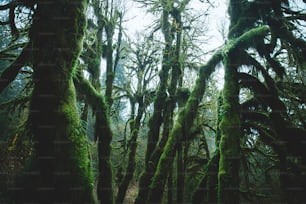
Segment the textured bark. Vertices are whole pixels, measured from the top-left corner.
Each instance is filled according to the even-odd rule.
[[[218,98],[217,114],[216,129],[216,137],[215,142],[216,146],[216,150],[214,154],[207,165],[205,174],[197,189],[194,193],[192,197],[192,203],[196,204],[205,203],[217,203],[217,199],[218,197],[217,193],[218,185],[218,176],[219,164],[220,152],[219,147],[221,134],[219,126],[222,118],[222,111],[223,99],[221,94]]]
[[[99,163],[98,165],[99,169],[99,180],[97,190],[98,198],[101,202],[106,203],[113,203],[112,173],[112,169],[111,162],[109,157],[111,149],[110,144],[112,137],[112,132],[109,123],[109,118],[108,113],[107,106],[102,95],[96,91],[96,89],[86,80],[82,77],[80,73],[77,76],[74,81],[76,85],[79,92],[86,96],[86,102],[90,105],[96,109],[96,132],[101,134],[98,139]],[[101,157],[101,155],[106,155],[105,157]]]
[[[219,164],[218,166],[220,156],[219,149],[213,156],[207,165],[205,173],[205,175],[202,180],[198,188],[192,197],[192,203],[196,204],[207,203],[217,203],[217,198],[218,178],[218,174]]]
[[[199,78],[197,79],[195,87],[190,96],[185,107],[179,113],[177,121],[172,129],[163,152],[159,160],[157,168],[150,186],[151,190],[149,196],[149,201],[158,203],[162,201],[161,200],[166,178],[174,157],[177,143],[182,139],[183,135],[188,133],[192,125],[197,113],[198,106],[202,98],[205,91],[206,80],[211,74],[215,69],[216,65],[219,63],[222,58],[221,52],[217,52],[209,61],[206,66],[202,66],[200,69]]]
[[[156,156],[152,156],[153,152],[157,145],[159,139],[160,133],[160,128],[163,121],[162,113],[165,107],[167,96],[166,90],[168,85],[169,71],[171,68],[171,46],[173,39],[171,32],[171,26],[168,20],[169,16],[169,12],[164,9],[162,16],[162,28],[166,44],[163,53],[162,68],[159,75],[160,79],[159,85],[154,102],[154,111],[149,121],[149,128],[147,146],[145,158],[145,169],[140,178],[139,187],[139,191],[134,204],[144,204],[147,200],[149,189],[150,179],[153,175],[156,167],[156,163],[152,160],[156,160]]]
[[[196,82],[195,87],[190,96],[185,107],[179,113],[177,121],[172,129],[163,152],[161,156],[151,184],[151,192],[149,196],[150,202],[160,202],[161,198],[162,190],[165,184],[165,177],[169,169],[169,165],[173,162],[173,158],[176,148],[177,142],[179,142],[183,136],[183,134],[187,134],[190,129],[192,125],[197,112],[199,102],[202,98],[205,91],[205,85],[207,79],[215,69],[216,65],[222,60],[224,54],[228,53],[233,52],[237,49],[244,49],[249,47],[252,45],[252,41],[246,39],[250,39],[266,35],[269,30],[268,28],[264,26],[248,31],[238,38],[229,42],[222,50],[216,52],[208,62],[206,65],[200,68],[199,77]]]
[[[177,152],[177,192],[176,197],[177,203],[183,203],[184,187],[184,181],[185,175],[184,168],[183,153],[183,149],[182,142],[180,142],[178,143]]]
[[[34,153],[27,169],[24,173],[23,188],[18,196],[15,197],[17,203],[31,202],[36,203],[93,203],[92,191],[93,189],[93,183],[88,152],[87,139],[85,135],[81,130],[79,117],[77,112],[75,91],[72,80],[72,75],[82,47],[84,33],[86,25],[85,12],[87,2],[84,0],[78,0],[71,2],[64,1],[58,2],[59,1],[38,2],[34,17],[33,23],[30,33],[30,38],[33,43],[33,67],[34,73],[33,77],[34,87],[32,94],[28,121],[30,130],[33,136],[34,146]]]
[[[137,146],[137,140],[140,127],[140,122],[145,110],[145,105],[143,102],[143,97],[141,97],[139,103],[138,102],[139,105],[137,115],[135,119],[130,122],[131,124],[131,137],[129,141],[128,164],[125,175],[124,176],[122,181],[119,186],[118,192],[116,200],[116,203],[123,203],[127,190],[129,184],[133,177],[133,176],[135,169],[136,163],[135,159]]]
[[[225,65],[224,90],[223,88],[223,117],[220,124],[221,134],[220,147],[219,145],[220,151],[219,169],[218,178],[218,203],[239,203],[239,177],[240,155],[240,138],[241,134],[240,129],[240,121],[238,97],[239,95],[239,88],[237,74],[237,62],[233,60],[236,56],[229,53],[226,60]]]

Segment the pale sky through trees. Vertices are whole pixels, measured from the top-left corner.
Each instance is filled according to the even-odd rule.
[[[209,32],[204,34],[210,37],[209,47],[214,48],[218,47],[223,44],[223,39],[221,34],[219,31],[225,22],[225,31],[227,28],[228,24],[226,24],[227,18],[226,19],[227,13],[227,5],[226,0],[216,1],[219,3],[211,3],[215,5],[209,9],[207,19],[204,26],[208,26]],[[127,1],[126,13],[125,18],[126,22],[123,24],[126,29],[126,33],[130,36],[135,36],[136,33],[145,31],[146,33],[150,28],[151,23],[154,19],[153,15],[145,11],[146,8],[141,8],[141,5],[138,3],[130,1]],[[203,3],[198,0],[191,0],[189,8],[192,8],[196,12],[206,11],[209,3]]]
[[[209,51],[209,53],[203,56],[203,65],[207,59],[208,60],[212,53],[219,47],[224,43],[224,38],[227,34],[228,23],[227,12],[227,0],[216,1],[211,7],[208,3],[204,3],[198,0],[191,0],[188,8],[193,9],[192,13],[201,14],[207,12],[207,16],[202,16],[197,24],[197,25],[201,26],[206,27],[208,32],[202,33],[203,37],[203,41],[199,42],[198,46],[202,48],[204,53]],[[143,7],[138,3],[131,1],[127,1],[125,20],[123,26],[128,37],[133,38],[139,33],[147,33],[153,30],[152,23],[157,17],[148,12],[146,12],[146,8]],[[223,85],[223,69],[218,69],[214,77],[219,81],[218,86],[219,89],[222,89]]]

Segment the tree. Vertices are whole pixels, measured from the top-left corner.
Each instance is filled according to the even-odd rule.
[[[10,0],[0,4],[0,26],[2,38],[0,42],[0,93],[1,120],[5,121],[4,127],[14,126],[14,130],[1,134],[0,140],[5,142],[1,151],[5,164],[0,166],[1,171],[10,170],[8,178],[17,183],[11,188],[1,188],[0,197],[7,197],[11,194],[12,200],[0,198],[2,202],[69,203],[121,203],[132,200],[131,193],[138,193],[134,203],[234,203],[247,202],[262,203],[279,202],[285,200],[289,203],[301,203],[305,201],[306,177],[304,173],[306,164],[305,141],[305,59],[305,10],[301,1],[230,0],[228,4],[229,24],[227,39],[222,46],[212,52],[200,52],[203,41],[197,40],[197,32],[206,33],[194,26],[208,13],[196,15],[191,11],[192,1],[136,0],[157,17],[148,36],[134,44],[123,41],[123,12],[119,7],[120,1],[78,0],[72,2],[64,1],[21,1]],[[95,121],[95,141],[89,144],[84,123],[88,118]],[[216,89],[214,73],[218,69],[224,71],[224,86],[222,91]],[[114,119],[113,110],[118,108],[121,102],[127,106],[116,111],[118,120]],[[206,8],[214,7],[217,1],[205,1]],[[100,72],[105,60],[105,84]],[[8,109],[14,121],[9,121],[4,113]],[[92,167],[99,173],[97,178],[92,178]],[[18,176],[14,176],[20,167],[24,167]],[[8,162],[12,155],[16,157],[13,163]],[[113,144],[121,144],[118,148],[112,149]],[[30,148],[23,145],[30,140]],[[143,170],[138,182],[138,173]],[[116,181],[112,175],[117,172]],[[88,2],[90,6],[86,13]]]
[[[99,94],[102,90],[102,86],[100,78],[101,72],[101,59],[106,58],[106,72],[105,93],[106,107],[101,107],[99,106],[105,106],[98,103],[91,103],[95,117],[95,139],[98,143],[99,171],[99,178],[97,190],[98,195],[98,199],[106,203],[113,203],[113,176],[111,160],[110,158],[111,154],[111,142],[113,138],[113,134],[111,130],[107,128],[105,132],[105,122],[109,123],[107,119],[110,115],[113,102],[112,96],[114,79],[120,56],[121,51],[122,29],[122,21],[123,15],[114,1],[107,1],[103,2],[94,0],[92,3],[94,17],[89,20],[90,29],[88,34],[89,39],[86,45],[86,51],[83,55],[87,69],[91,75],[91,83]],[[113,41],[115,30],[118,24],[118,35],[115,60],[113,58],[114,52],[113,48],[114,46]],[[108,116],[103,115],[106,108]],[[95,100],[95,102],[102,102],[99,100]],[[89,37],[93,35],[92,39]]]
[[[122,203],[124,199],[128,186],[133,177],[136,165],[136,158],[137,140],[143,119],[147,108],[152,101],[152,93],[156,90],[150,90],[149,85],[156,76],[157,66],[159,54],[159,46],[154,47],[153,43],[149,39],[145,38],[143,40],[135,43],[134,48],[131,48],[131,52],[129,57],[131,61],[127,67],[127,75],[130,79],[130,83],[126,84],[121,91],[129,99],[131,108],[131,112],[129,120],[130,132],[130,137],[127,143],[127,148],[128,158],[126,170],[121,182],[119,184],[118,194],[117,196],[116,203]],[[134,77],[137,81],[135,85],[132,81],[134,81]]]
[[[92,203],[93,199],[92,195],[93,185],[91,170],[88,154],[88,148],[85,135],[80,129],[80,123],[76,105],[75,91],[72,79],[74,73],[77,68],[77,61],[81,51],[86,25],[86,20],[85,11],[87,7],[87,2],[79,0],[72,3],[65,2],[49,1],[47,4],[43,2],[37,2],[34,11],[33,21],[29,33],[29,37],[30,41],[13,64],[18,66],[9,66],[8,72],[15,73],[27,62],[31,62],[34,71],[33,76],[34,87],[31,97],[28,120],[30,131],[34,142],[33,146],[34,150],[28,168],[26,168],[21,176],[19,187],[23,187],[16,191],[14,199],[18,203],[25,202],[38,202],[47,203],[62,202],[85,203]],[[15,74],[8,76],[8,83],[15,78]],[[30,6],[34,6],[34,3],[29,5],[25,2],[20,2],[21,5]],[[16,2],[11,2],[6,5],[14,5]],[[30,52],[31,58],[26,57]]]

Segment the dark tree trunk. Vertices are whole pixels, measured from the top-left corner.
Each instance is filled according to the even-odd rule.
[[[177,120],[171,131],[163,152],[159,160],[153,179],[151,183],[151,190],[149,196],[149,201],[155,203],[161,202],[163,190],[165,183],[165,181],[169,171],[169,167],[173,162],[173,158],[175,155],[176,147],[177,143],[181,141],[184,135],[188,135],[188,131],[189,132],[197,113],[198,106],[202,98],[205,91],[206,80],[211,74],[214,70],[216,66],[222,58],[221,54],[217,52],[210,60],[206,66],[201,67],[198,80],[197,78],[195,87],[190,96],[184,108],[180,112]]]
[[[183,146],[182,142],[180,142],[178,143],[177,154],[177,196],[177,203],[183,203],[184,187],[184,176],[185,178],[183,155]]]
[[[195,192],[192,197],[192,203],[196,204],[205,203],[217,203],[218,195],[217,191],[218,187],[218,174],[219,166],[220,152],[219,147],[221,134],[219,126],[222,118],[223,113],[222,109],[223,101],[222,94],[220,94],[218,98],[217,114],[216,129],[216,137],[215,142],[216,146],[216,150],[214,154],[207,165],[207,168],[204,176],[198,188]]]
[[[173,168],[171,165],[169,172],[167,183],[168,184],[167,187],[167,204],[172,204],[173,202]]]
[[[86,0],[77,0],[72,2],[66,1],[38,1],[30,33],[33,49],[33,64],[34,74],[33,76],[34,88],[31,99],[29,117],[30,130],[33,135],[34,147],[34,153],[28,170],[24,172],[25,179],[22,192],[16,199],[20,199],[17,203],[31,202],[38,203],[93,203],[92,191],[93,189],[93,183],[88,152],[87,139],[84,132],[81,131],[79,118],[76,105],[75,89],[72,80],[72,75],[76,65],[82,46],[86,23],[85,14],[86,4]]]
[[[80,93],[86,96],[86,102],[93,107],[95,107],[97,115],[97,123],[96,128],[99,128],[95,131],[98,133],[103,133],[104,142],[110,142],[112,137],[112,132],[110,126],[107,107],[106,103],[102,95],[96,91],[96,89],[92,86],[90,82],[85,79],[80,72],[74,79],[77,88]],[[108,157],[99,157],[99,162],[98,166],[100,174],[99,175],[99,180],[97,188],[97,192],[98,198],[101,202],[106,203],[113,203],[112,177],[112,172],[110,158]],[[104,145],[98,137],[98,150],[100,155],[110,155],[110,146]]]
[[[149,191],[149,186],[156,167],[156,163],[152,160],[156,160],[157,155],[153,156],[153,153],[156,147],[159,140],[160,132],[160,128],[162,124],[163,120],[162,114],[164,110],[167,97],[167,93],[166,92],[168,84],[169,71],[171,67],[171,46],[173,39],[172,39],[170,30],[171,26],[168,21],[169,13],[164,9],[163,14],[162,24],[164,35],[165,41],[167,42],[163,52],[162,68],[160,74],[159,73],[160,81],[159,86],[156,94],[156,98],[154,100],[154,111],[150,119],[148,124],[149,128],[147,146],[145,158],[145,169],[140,178],[139,187],[139,191],[134,204],[141,204],[146,203]]]
[[[240,129],[239,102],[238,104],[239,88],[237,74],[237,68],[236,63],[233,59],[238,57],[229,52],[225,64],[225,76],[224,80],[223,101],[224,101],[223,110],[224,114],[220,124],[221,133],[220,146],[219,145],[220,150],[219,173],[218,177],[219,181],[218,188],[219,188],[218,201],[220,203],[239,203],[239,175],[240,153],[240,138],[241,134]]]
[[[128,163],[127,169],[122,181],[119,186],[118,192],[116,200],[116,203],[123,203],[129,183],[132,180],[136,165],[135,157],[136,155],[137,144],[138,132],[139,132],[141,119],[145,110],[145,105],[142,98],[141,97],[138,103],[139,105],[137,115],[135,119],[131,121],[131,137],[128,143],[129,144]]]

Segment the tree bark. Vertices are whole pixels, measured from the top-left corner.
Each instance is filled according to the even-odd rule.
[[[181,141],[184,133],[186,136],[192,125],[197,113],[197,109],[205,91],[206,80],[211,74],[215,69],[216,66],[222,58],[221,52],[217,52],[209,61],[206,66],[202,66],[200,69],[199,78],[197,79],[195,87],[190,96],[185,107],[179,112],[178,118],[174,126],[171,131],[165,147],[163,152],[159,160],[153,179],[151,183],[151,190],[149,196],[149,201],[158,203],[161,202],[163,190],[170,166],[173,162],[173,158],[175,155],[176,146],[179,141]]]
[[[113,134],[110,127],[107,106],[102,95],[96,91],[96,89],[86,80],[84,78],[79,72],[77,77],[75,77],[74,81],[79,92],[86,96],[87,103],[96,109],[97,118],[96,123],[97,132],[101,134],[98,140],[98,150],[100,155],[110,155],[111,147],[109,146]],[[99,163],[98,165],[100,174],[99,179],[97,190],[98,198],[101,202],[113,204],[112,172],[112,168],[110,158],[109,156],[103,157],[99,156]],[[103,141],[100,141],[102,137]]]
[[[33,65],[34,73],[33,77],[34,87],[32,94],[28,121],[30,130],[33,136],[34,146],[34,153],[28,169],[24,173],[24,188],[20,191],[21,195],[16,196],[17,203],[32,202],[49,204],[54,203],[93,203],[93,181],[88,151],[87,139],[84,132],[81,132],[79,116],[77,112],[75,90],[72,80],[72,76],[82,47],[84,34],[86,26],[85,12],[87,5],[87,0],[77,0],[72,2],[66,1],[51,1],[38,1],[30,33],[30,38],[33,43]]]
[[[231,53],[228,54],[225,64],[224,88],[223,90],[223,117],[220,124],[221,133],[220,146],[219,145],[220,151],[219,169],[218,178],[218,203],[239,203],[239,177],[240,155],[240,138],[241,134],[240,129],[240,121],[238,97],[239,97],[239,88],[237,74],[237,68],[236,63],[233,59],[237,57]]]
[[[136,165],[135,156],[136,156],[137,144],[138,133],[139,133],[141,119],[145,110],[145,105],[143,101],[143,97],[140,98],[138,102],[139,106],[138,105],[138,110],[136,118],[130,122],[131,124],[131,137],[128,144],[129,144],[128,163],[127,167],[126,172],[121,183],[120,183],[116,200],[116,203],[123,203],[129,183],[132,180]]]

